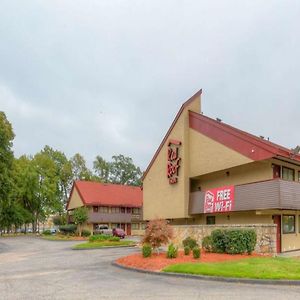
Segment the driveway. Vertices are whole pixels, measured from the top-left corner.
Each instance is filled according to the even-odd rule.
[[[32,237],[20,237],[16,238],[1,238],[0,242],[4,251],[0,253],[0,299],[108,299],[223,299],[245,299],[298,299],[300,294],[300,287],[270,286],[213,282],[191,279],[164,277],[123,270],[111,265],[111,261],[119,257],[136,251],[128,248],[118,249],[109,249],[78,251],[71,250],[71,246],[79,242],[48,241]]]

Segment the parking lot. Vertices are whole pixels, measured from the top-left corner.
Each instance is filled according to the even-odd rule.
[[[118,249],[103,249],[79,251],[71,250],[72,245],[78,242],[48,241],[33,237],[19,237],[17,238],[0,238],[0,299],[231,299],[298,299],[300,294],[300,287],[236,284],[205,281],[190,279],[165,277],[123,270],[111,265],[112,260],[137,250],[128,248]]]

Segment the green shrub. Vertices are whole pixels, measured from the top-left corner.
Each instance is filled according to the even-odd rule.
[[[182,241],[184,247],[186,247],[187,246],[191,248],[189,249],[192,249],[197,246],[198,246],[198,244],[196,240],[190,237],[188,237]]]
[[[89,237],[89,241],[92,242],[101,241],[105,241],[110,239],[114,236],[111,235],[101,234],[97,235],[93,235]]]
[[[77,229],[77,225],[73,224],[69,224],[67,225],[63,225],[59,226],[59,231],[63,234],[73,234],[75,233]]]
[[[44,230],[43,233],[43,235],[51,235],[51,231],[49,230]]]
[[[245,230],[244,233],[245,233],[245,237],[246,243],[247,253],[250,255],[254,250],[256,245],[257,239],[257,235],[255,231],[256,230]]]
[[[204,248],[206,252],[212,252],[213,249],[212,244],[212,240],[211,236],[205,236],[202,241],[202,248]]]
[[[217,230],[213,230],[211,234],[212,247],[212,251],[218,253],[225,253],[226,245],[227,244],[225,230],[215,229]]]
[[[184,255],[190,255],[191,250],[189,246],[185,246],[184,249]]]
[[[192,251],[193,251],[193,256],[195,259],[199,259],[200,258],[201,252],[200,248],[197,246],[195,247],[194,247]]]
[[[84,229],[83,231],[82,229],[82,236],[85,237],[89,237],[91,234],[92,233],[88,230]]]
[[[225,248],[226,253],[233,254],[237,254],[246,253],[251,254],[253,251],[255,247],[256,243],[256,234],[254,230],[245,230],[239,229],[241,230],[230,230],[226,231],[226,250]]]
[[[218,229],[213,231],[211,235],[212,247],[213,252],[233,254],[237,254],[246,253],[251,254],[255,248],[256,242],[256,234],[254,230],[244,229],[220,230]]]
[[[119,242],[120,241],[120,237],[114,236],[111,237],[107,240],[114,242]]]
[[[152,248],[150,244],[144,244],[142,248],[142,254],[144,258],[150,257],[152,254]]]
[[[178,255],[178,248],[171,243],[168,247],[167,254],[167,258],[176,258]]]

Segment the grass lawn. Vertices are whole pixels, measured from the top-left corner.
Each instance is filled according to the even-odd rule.
[[[135,244],[135,242],[127,240],[123,241],[118,241],[120,242],[114,241],[104,241],[90,242],[79,244],[73,247],[73,249],[91,249],[107,247],[113,247],[118,246],[122,247],[127,246],[134,246]]]
[[[47,240],[58,241],[70,241],[87,240],[84,238],[80,238],[77,236],[60,235],[41,235],[42,238]]]
[[[163,272],[185,273],[190,274],[214,276],[227,277],[261,279],[278,279],[295,280],[300,279],[300,260],[291,258],[279,258],[281,257],[271,258],[264,257],[260,258],[252,258],[235,261],[231,261],[219,263],[187,263],[171,265],[163,269]]]

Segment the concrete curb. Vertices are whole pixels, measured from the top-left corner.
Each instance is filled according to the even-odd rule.
[[[178,273],[172,273],[158,272],[140,269],[124,266],[119,264],[114,260],[111,264],[116,267],[126,270],[141,273],[155,275],[160,276],[171,277],[184,278],[202,280],[207,281],[211,281],[231,283],[241,283],[250,284],[271,285],[275,285],[292,286],[297,285],[295,286],[300,286],[300,280],[279,280],[257,279],[235,278],[220,277],[212,276],[197,275]]]
[[[72,248],[72,250],[94,250],[105,249],[120,248],[134,248],[137,246],[135,245],[126,245],[124,246],[107,246],[95,248],[86,248],[80,249]]]

